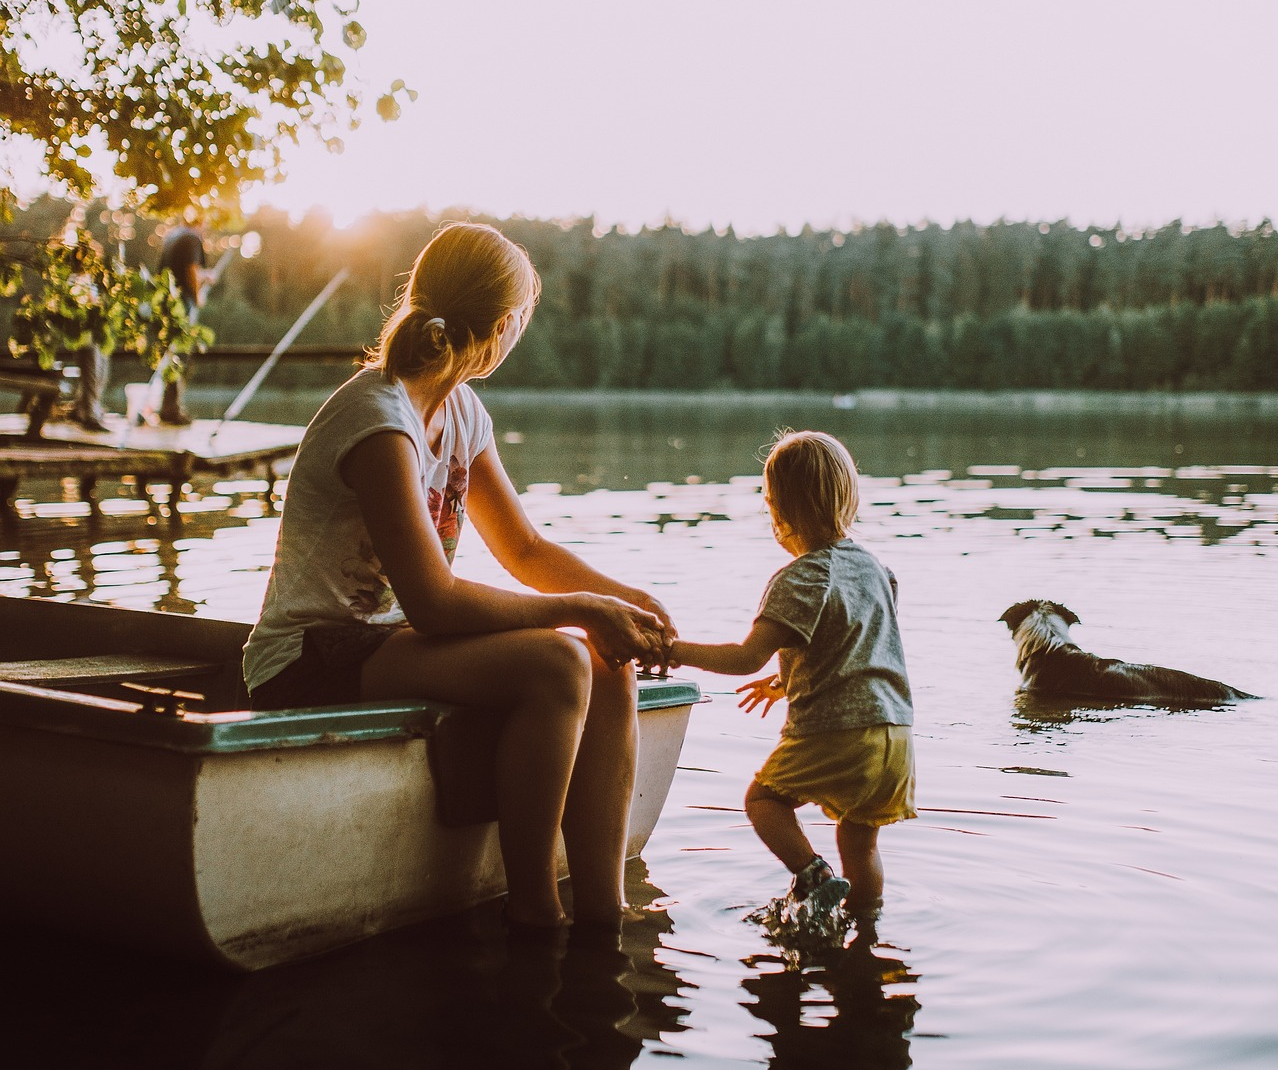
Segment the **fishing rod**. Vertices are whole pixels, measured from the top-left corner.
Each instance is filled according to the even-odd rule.
[[[284,353],[313,317],[323,306],[349,275],[348,268],[341,268],[329,281],[274,348],[261,366],[232,402],[210,435],[210,443],[226,423],[232,421],[242,412]]]

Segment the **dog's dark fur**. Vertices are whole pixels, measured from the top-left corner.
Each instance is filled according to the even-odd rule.
[[[1173,669],[1103,658],[1081,649],[1069,636],[1069,627],[1080,619],[1064,605],[1044,600],[1029,600],[1012,606],[998,619],[1007,624],[1017,645],[1017,666],[1022,675],[1021,691],[1054,695],[1073,695],[1115,700],[1128,700],[1196,705],[1256,698],[1224,683]]]

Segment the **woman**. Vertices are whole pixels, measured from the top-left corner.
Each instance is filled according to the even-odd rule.
[[[255,709],[415,697],[508,710],[497,758],[499,833],[508,882],[507,921],[513,927],[566,925],[555,874],[556,839],[562,827],[574,892],[574,921],[617,927],[621,918],[624,850],[637,742],[636,685],[632,662],[663,664],[675,630],[664,608],[653,597],[606,577],[540,534],[527,517],[497,453],[489,416],[466,381],[491,375],[513,349],[536,303],[541,284],[525,252],[489,226],[456,223],[442,229],[420,253],[407,288],[365,366],[326,402],[309,426],[297,453],[261,619],[246,644],[245,675]],[[455,577],[452,557],[467,514],[497,560],[532,592],[507,591]],[[584,629],[588,642],[558,630],[566,625]]]

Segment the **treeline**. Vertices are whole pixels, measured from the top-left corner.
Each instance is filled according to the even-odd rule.
[[[542,303],[518,352],[494,378],[494,385],[533,387],[805,389],[843,393],[866,387],[1278,390],[1278,239],[1269,220],[1248,228],[1166,226],[1145,232],[1041,223],[869,226],[846,232],[816,231],[753,238],[712,231],[689,233],[673,224],[632,233],[597,229],[589,219],[568,222],[489,219],[528,249],[544,280]],[[345,230],[317,211],[296,222],[273,210],[257,213],[244,226],[261,237],[261,253],[232,266],[201,317],[223,343],[274,343],[336,271],[347,267],[351,276],[298,342],[369,345],[417,253],[445,217],[420,213],[376,214]],[[158,247],[151,228],[90,211],[86,221],[112,249],[122,243],[127,260],[153,265]],[[32,232],[57,218],[56,202],[40,202],[24,218]]]

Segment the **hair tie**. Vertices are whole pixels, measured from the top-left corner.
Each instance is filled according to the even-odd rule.
[[[441,317],[433,317],[426,322],[425,326],[430,327],[438,325],[441,330],[446,329],[446,325],[444,319]]]

